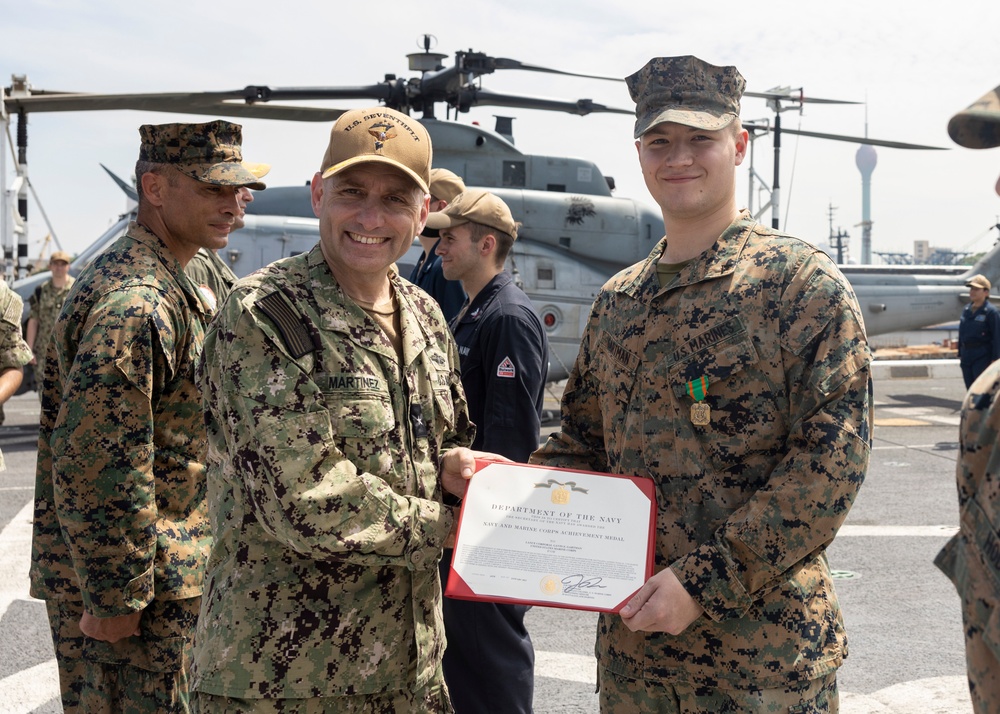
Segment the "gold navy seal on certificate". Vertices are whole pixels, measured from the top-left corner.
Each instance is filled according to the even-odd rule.
[[[446,595],[453,598],[517,603],[617,613],[652,574],[656,507],[653,482],[647,478],[576,471],[505,462],[477,461],[477,472],[470,481],[463,502]]]

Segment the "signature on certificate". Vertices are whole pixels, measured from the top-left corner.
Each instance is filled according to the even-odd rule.
[[[602,577],[594,577],[586,578],[583,575],[575,574],[564,577],[561,582],[563,586],[563,593],[569,593],[576,590],[589,589],[606,589],[606,586],[601,585]]]

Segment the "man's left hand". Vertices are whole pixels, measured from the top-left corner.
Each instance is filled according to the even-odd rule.
[[[489,452],[474,451],[465,447],[458,447],[450,450],[443,455],[440,461],[440,477],[443,488],[448,492],[460,498],[464,497],[468,481],[476,471],[475,460],[481,459],[510,462],[511,460],[501,455]]]
[[[705,611],[688,593],[672,570],[668,568],[652,576],[629,601],[620,613],[625,625],[633,631],[667,632],[672,635],[679,635]]]

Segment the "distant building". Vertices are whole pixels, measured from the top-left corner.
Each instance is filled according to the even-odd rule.
[[[929,258],[933,250],[928,240],[914,240],[914,264],[926,264],[929,262]]]

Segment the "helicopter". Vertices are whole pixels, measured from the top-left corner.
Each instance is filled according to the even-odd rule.
[[[275,103],[282,101],[366,99],[408,113],[417,111],[432,140],[435,166],[456,172],[471,187],[487,188],[502,198],[522,225],[507,267],[532,301],[550,341],[549,381],[563,380],[574,362],[593,299],[611,275],[646,256],[665,233],[660,213],[633,199],[614,196],[614,181],[587,159],[527,154],[514,144],[511,117],[498,117],[494,130],[450,119],[481,105],[563,112],[582,116],[593,113],[634,114],[633,110],[606,106],[587,99],[569,101],[493,92],[483,87],[480,78],[500,70],[519,70],[621,82],[621,78],[565,72],[470,50],[456,51],[453,63],[446,65],[447,55],[431,51],[431,36],[425,35],[422,52],[408,54],[410,79],[390,74],[375,84],[351,87],[275,88],[255,84],[233,91],[190,93],[100,95],[33,90],[23,77],[2,92],[5,113],[23,118],[28,112],[127,109],[302,121],[333,121],[346,110]],[[875,269],[845,270],[859,298],[869,335],[913,329],[954,320],[967,296],[965,280],[979,272],[994,280],[1000,278],[1000,246],[968,270]],[[244,229],[231,233],[229,246],[220,253],[238,275],[243,276],[274,260],[310,249],[318,239],[318,222],[311,209],[308,186],[270,187],[248,205]],[[746,92],[745,96],[765,99],[776,114],[774,123],[751,123],[752,134],[772,133],[778,148],[781,132],[904,149],[939,148],[781,128],[780,112],[810,102],[845,103],[808,97],[800,90],[777,88],[764,93]],[[127,228],[127,214],[70,265],[75,273]],[[417,243],[399,262],[400,273],[406,275],[421,253]],[[15,290],[29,292],[45,275],[14,282]],[[768,205],[777,216],[777,171]],[[447,107],[446,119],[437,117],[436,107]]]

